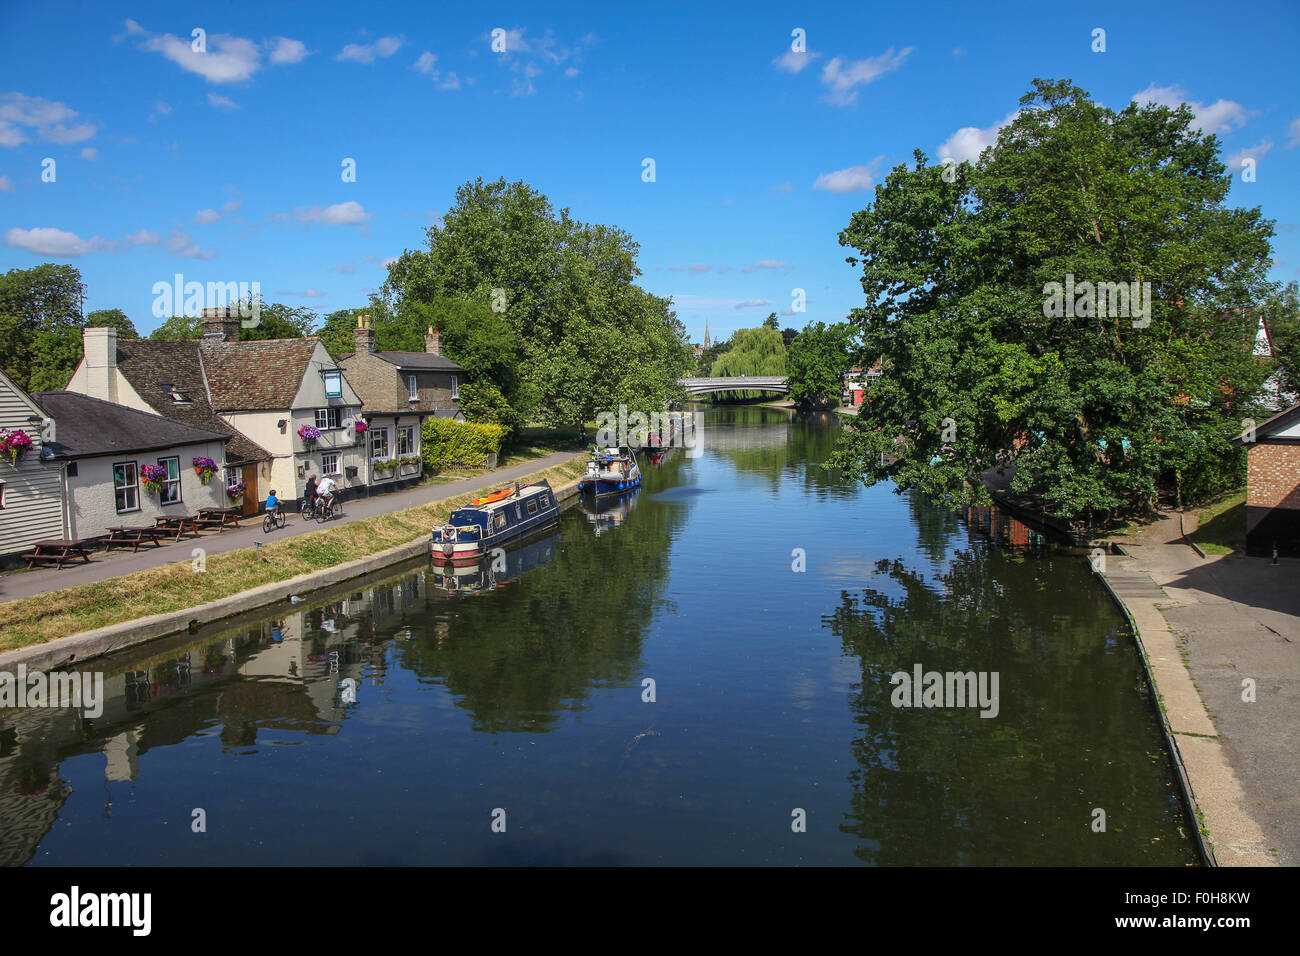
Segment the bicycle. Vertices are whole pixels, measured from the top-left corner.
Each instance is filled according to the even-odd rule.
[[[316,499],[315,497],[308,497],[304,496],[299,503],[299,510],[300,518],[304,521],[311,520],[314,515],[314,510]]]
[[[263,524],[263,529],[264,533],[268,533],[276,528],[284,528],[286,520],[285,514],[277,508],[274,512],[267,512],[264,517]]]
[[[316,505],[314,511],[314,516],[318,523],[323,523],[331,519],[335,513],[334,506],[329,503],[324,496],[319,496],[316,501]]]

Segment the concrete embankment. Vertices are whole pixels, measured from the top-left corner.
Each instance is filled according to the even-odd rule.
[[[76,666],[88,660],[183,632],[192,632],[206,625],[248,614],[294,597],[311,600],[311,592],[343,582],[373,574],[427,554],[428,539],[424,537],[363,558],[258,587],[193,607],[137,619],[64,637],[0,654],[0,671],[14,671],[20,663],[30,671]],[[578,486],[575,480],[554,488],[557,501],[565,501],[578,495]]]
[[[1187,800],[1197,824],[1197,837],[1205,863],[1215,866],[1271,866],[1279,864],[1274,836],[1266,832],[1254,808],[1259,806],[1258,788],[1239,776],[1224,741],[1204,702],[1186,660],[1186,652],[1166,617],[1166,609],[1178,602],[1161,589],[1135,558],[1125,554],[1105,556],[1105,569],[1097,574],[1129,619],[1152,686],[1156,694],[1164,730]],[[1262,735],[1268,731],[1258,726],[1252,732]]]

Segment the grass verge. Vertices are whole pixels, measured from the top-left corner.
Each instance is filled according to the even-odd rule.
[[[1204,553],[1218,555],[1245,552],[1246,491],[1242,489],[1222,496],[1204,508],[1198,509],[1199,527],[1191,536]]]
[[[432,526],[445,520],[451,511],[469,503],[469,494],[323,529],[263,545],[260,561],[254,548],[207,556],[205,570],[199,573],[188,560],[85,585],[63,589],[0,604],[0,651],[30,646],[75,633],[196,606],[257,587],[366,557],[428,535]],[[529,475],[520,481],[546,478],[556,487],[577,478],[585,466],[580,459]]]

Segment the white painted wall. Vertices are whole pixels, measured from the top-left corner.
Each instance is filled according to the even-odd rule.
[[[41,461],[41,425],[27,420],[44,414],[25,393],[0,372],[0,430],[22,429],[32,440],[32,446],[15,468],[7,455],[0,455],[0,483],[3,487],[0,514],[0,554],[9,554],[29,550],[37,541],[66,538],[62,465]]]
[[[156,517],[194,514],[202,508],[233,507],[239,503],[228,501],[219,471],[206,485],[201,483],[192,466],[192,458],[207,457],[219,462],[222,457],[222,442],[188,445],[148,452],[77,459],[77,475],[67,477],[69,520],[72,538],[85,538],[106,535],[109,526],[153,525]],[[157,465],[158,459],[173,456],[180,458],[181,502],[161,506],[156,495],[139,488],[139,510],[121,513],[116,510],[113,480],[113,464],[124,461],[135,461],[138,472],[146,465]]]

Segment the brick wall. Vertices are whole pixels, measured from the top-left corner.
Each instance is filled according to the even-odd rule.
[[[340,363],[349,382],[362,400],[365,411],[431,411],[436,408],[454,407],[458,403],[451,398],[451,373],[438,371],[424,371],[408,372],[400,370],[389,362],[367,353],[362,353],[346,359]],[[411,374],[416,375],[419,403],[409,402],[409,388],[407,378]],[[464,380],[461,374],[457,381]]]
[[[1248,454],[1248,485],[1247,500],[1248,512],[1254,512],[1248,519],[1248,530],[1257,523],[1264,509],[1283,509],[1300,511],[1300,445],[1286,444],[1270,444],[1262,442],[1250,447]]]

